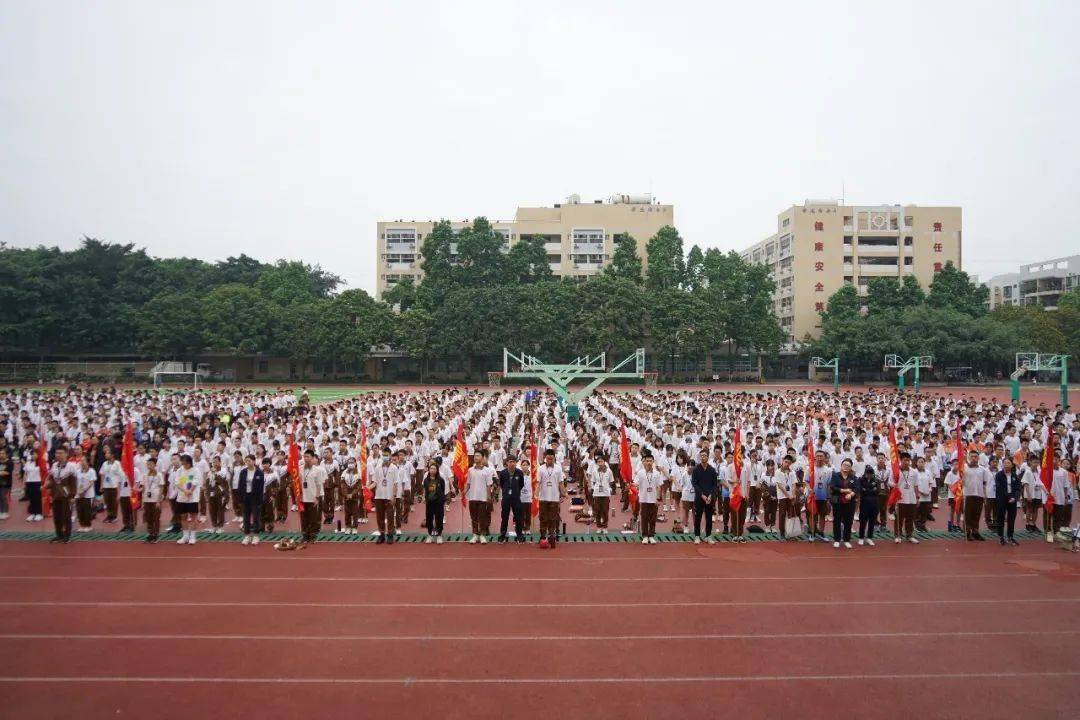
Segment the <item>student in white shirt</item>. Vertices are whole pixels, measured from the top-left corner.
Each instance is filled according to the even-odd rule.
[[[196,544],[197,517],[199,510],[199,499],[201,495],[203,480],[198,470],[194,467],[192,457],[184,453],[180,458],[180,471],[175,475],[174,485],[176,496],[176,506],[180,521],[182,533],[176,544]]]
[[[165,479],[157,469],[157,459],[149,456],[145,461],[146,471],[138,477],[136,491],[142,493],[144,519],[147,529],[147,535],[146,542],[153,544],[157,542],[160,530],[161,503],[164,496]]]
[[[640,506],[642,544],[656,544],[655,531],[659,493],[665,478],[664,473],[655,467],[651,453],[644,451],[642,459],[642,468],[636,472],[634,478],[638,491],[638,499]]]
[[[473,463],[467,472],[465,491],[470,516],[472,535],[469,542],[473,544],[486,544],[488,540],[485,531],[486,527],[485,516],[489,511],[494,474],[490,468],[486,466],[486,459],[483,451],[477,450],[473,455]]]
[[[541,542],[546,540],[548,547],[554,548],[557,541],[560,501],[565,495],[563,469],[555,463],[555,452],[548,448],[544,453],[543,463],[538,470],[538,485],[537,494],[539,502],[539,518]]]
[[[591,489],[593,517],[596,524],[596,535],[607,535],[610,500],[613,483],[613,475],[604,457],[598,453],[596,457],[595,466],[589,470],[587,480]]]
[[[92,514],[92,503],[95,496],[95,483],[97,479],[97,473],[89,464],[89,455],[83,454],[80,458],[78,469],[75,474],[76,480],[76,513],[79,524],[76,532],[83,533],[91,532]]]

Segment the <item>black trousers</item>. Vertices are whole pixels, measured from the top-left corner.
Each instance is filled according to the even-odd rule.
[[[855,502],[849,502],[845,503],[832,503],[833,513],[833,538],[834,542],[850,542],[855,506]],[[861,524],[862,513],[860,516],[860,526]]]
[[[243,534],[258,533],[262,531],[262,501],[261,497],[252,496],[243,498]]]
[[[1014,529],[1017,510],[1017,504],[1000,500],[996,502],[995,515],[995,521],[999,537],[1012,539],[1014,535]]]
[[[28,515],[38,515],[42,514],[42,505],[41,482],[24,483],[25,492],[28,502]]]
[[[694,519],[694,531],[695,537],[701,537],[701,518],[704,513],[706,524],[706,535],[711,537],[714,509],[711,503],[705,503],[700,497],[696,497],[694,501],[693,513]]]
[[[878,497],[874,495],[867,496],[865,495],[861,497],[859,526],[858,537],[861,539],[866,538],[873,539],[874,531],[877,524],[878,516]],[[834,526],[836,520],[834,514]]]
[[[444,502],[440,501],[430,501],[426,503],[426,525],[429,535],[436,536],[440,536],[443,531],[443,527],[445,508]]]
[[[522,536],[522,504],[518,498],[510,499],[504,497],[501,504],[501,512],[500,537],[506,537],[508,529],[508,522],[511,511],[513,514],[515,532],[517,536]]]

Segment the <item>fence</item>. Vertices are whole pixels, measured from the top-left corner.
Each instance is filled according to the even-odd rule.
[[[95,381],[140,382],[147,381],[154,363],[149,361],[113,362],[71,361],[73,362],[46,362],[0,363],[0,382],[9,383],[25,383],[91,380]]]

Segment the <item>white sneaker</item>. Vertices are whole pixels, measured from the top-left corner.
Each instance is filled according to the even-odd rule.
[[[223,533],[223,529],[222,527],[218,527],[214,529],[215,534],[221,534]]]
[[[852,546],[850,542],[845,541],[844,543],[844,547],[847,549],[852,549]]]
[[[1054,541],[1053,535],[1051,532],[1047,532],[1046,535],[1046,542],[1049,543],[1053,543]]]
[[[0,519],[8,519],[9,517],[9,513],[0,513]]]
[[[472,535],[469,541],[470,544],[477,544],[479,541],[479,537],[476,535]]]
[[[206,521],[206,517],[201,515],[200,515],[198,519],[199,522],[201,523],[205,523]]]
[[[424,543],[427,544],[431,544],[433,541],[432,537],[430,535],[425,538]]]
[[[258,535],[254,535],[252,538],[252,545],[258,545],[260,541],[260,539]]]
[[[815,541],[815,538],[813,534],[812,533],[809,537],[809,542],[812,543]]]
[[[508,537],[515,537],[516,539],[516,531],[512,530],[509,530],[508,533]]]
[[[354,528],[351,529],[351,534],[353,535],[357,535],[358,533],[358,529],[354,527]]]
[[[187,544],[192,545],[196,544],[196,537],[195,533],[191,533],[188,539],[188,540]]]
[[[187,544],[188,540],[187,537],[187,533],[185,532],[186,533],[182,533],[181,537],[175,542],[178,544]]]
[[[717,544],[717,540],[712,537],[707,538],[707,543],[713,545]]]
[[[395,529],[395,534],[396,536],[400,536],[402,533],[401,529]]]
[[[650,536],[649,541],[650,539],[650,544],[658,544],[658,542],[655,538],[654,536]]]
[[[487,536],[483,535],[481,535],[479,539],[480,544],[487,544],[488,542]]]
[[[26,522],[30,522],[34,521],[35,516],[33,515],[28,515],[26,518]]]
[[[866,542],[868,546],[873,547],[876,545],[872,539],[867,539]]]
[[[838,548],[840,547],[840,543],[838,542],[834,542],[833,545],[834,548]]]
[[[696,544],[700,544],[701,542],[701,538],[697,536],[695,536],[694,539],[694,543]]]
[[[860,538],[859,540],[858,538],[858,545],[860,546],[864,546],[865,542],[864,539]]]
[[[645,537],[643,537],[642,540],[642,544],[649,544],[649,538]]]
[[[910,539],[909,537],[909,542],[912,544],[919,544],[919,540],[913,537],[911,537]]]
[[[245,535],[242,541],[242,544],[247,545],[251,544],[251,536],[249,535]]]
[[[436,544],[443,544],[443,538],[440,536],[439,535],[436,539]]]
[[[375,529],[371,534],[373,537],[377,537],[381,534],[379,530]]]

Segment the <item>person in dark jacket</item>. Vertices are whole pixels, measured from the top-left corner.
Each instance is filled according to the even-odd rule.
[[[254,454],[249,454],[245,460],[245,467],[241,470],[238,480],[238,491],[242,507],[243,527],[244,538],[242,544],[258,544],[261,530],[262,505],[264,492],[265,478],[263,470],[256,466]]]
[[[428,531],[428,536],[425,540],[426,543],[442,543],[442,536],[446,494],[446,481],[439,472],[440,464],[437,459],[428,463],[422,487],[425,501],[426,517],[425,525]]]
[[[1012,458],[1006,456],[1003,461],[1003,468],[996,473],[995,479],[996,509],[995,518],[1000,544],[1004,546],[1007,541],[1015,546],[1019,544],[1014,537],[1014,528],[1017,509],[1023,491],[1021,477]]]
[[[700,543],[701,533],[701,518],[704,513],[706,520],[706,537],[710,543],[716,542],[712,536],[713,508],[712,500],[716,495],[719,482],[717,470],[708,463],[708,450],[701,450],[699,454],[699,462],[691,472],[691,482],[694,492],[694,529],[695,543]]]
[[[858,545],[865,545],[874,546],[873,537],[878,518],[878,509],[879,495],[882,482],[872,466],[868,465],[858,483],[860,502],[858,540]]]
[[[858,491],[856,478],[853,471],[853,465],[850,459],[846,458],[842,461],[840,471],[833,473],[829,486],[830,492],[830,499],[833,510],[833,532],[834,548],[839,548],[841,540],[847,548],[851,548],[851,532],[854,514],[856,492]]]
[[[524,474],[517,466],[516,457],[508,456],[506,460],[506,467],[497,473],[501,499],[501,517],[500,534],[498,540],[501,544],[507,542],[508,522],[511,512],[514,519],[515,537],[517,542],[524,542],[524,536],[522,526],[522,510],[521,495],[525,480]]]

